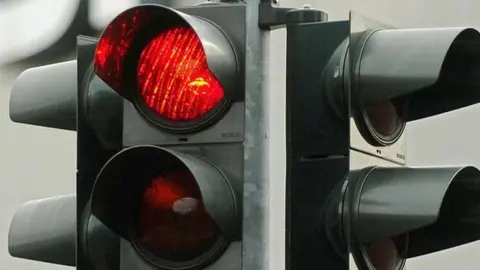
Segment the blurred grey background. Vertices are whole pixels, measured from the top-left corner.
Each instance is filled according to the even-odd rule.
[[[45,197],[75,192],[76,133],[11,123],[8,114],[8,106],[11,85],[17,75],[26,68],[47,63],[62,61],[74,57],[75,36],[79,33],[96,35],[121,10],[141,2],[141,0],[0,0],[0,178],[2,182],[0,208],[0,270],[6,269],[25,270],[30,269],[41,270],[68,269],[60,266],[12,258],[7,252],[7,236],[10,219],[17,208],[26,201]],[[300,0],[281,0],[281,6],[299,7],[308,4],[328,11],[331,20],[348,19],[350,9],[397,27],[480,26],[480,2],[472,0],[364,0],[360,1],[346,0],[311,0],[307,2]],[[408,165],[424,165],[471,164],[480,166],[477,147],[472,145],[480,136],[480,128],[477,121],[480,111],[480,105],[409,125],[408,130]],[[271,34],[269,82],[271,94],[270,108],[272,115],[278,115],[270,125],[271,155],[277,159],[271,161],[272,171],[272,186],[273,190],[271,200],[272,205],[282,205],[284,198],[284,135],[284,111],[285,33],[283,29]],[[408,261],[407,270],[472,270],[480,268],[480,242]],[[283,208],[272,208],[274,217],[271,227],[273,235],[282,235],[284,217]],[[276,237],[271,240],[277,244],[278,250],[271,250],[271,254],[283,254],[282,246],[284,239]],[[277,256],[271,270],[282,269],[284,258]],[[176,0],[174,5],[188,5],[198,2],[190,0]]]

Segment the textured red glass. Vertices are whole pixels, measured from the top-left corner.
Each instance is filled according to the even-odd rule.
[[[165,174],[155,178],[144,192],[140,205],[137,221],[137,232],[141,244],[157,257],[172,261],[190,260],[199,256],[210,249],[219,235],[219,231],[215,223],[205,210],[203,205],[201,193],[193,175],[188,171],[178,171]]]
[[[212,110],[224,97],[224,92],[221,85],[208,68],[204,49],[200,40],[192,28],[188,27],[176,27],[160,33],[145,47],[140,56],[137,72],[137,80],[140,93],[148,107],[165,119],[176,121],[187,121],[197,119]]]
[[[140,28],[150,23],[154,17],[154,15],[151,10],[145,7],[141,7],[134,9],[130,9],[116,17],[107,27],[101,37],[97,45],[94,57],[94,72],[113,89],[119,91],[122,86],[124,60],[127,53],[136,34]]]

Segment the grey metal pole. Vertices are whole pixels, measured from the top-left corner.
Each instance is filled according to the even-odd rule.
[[[259,5],[262,0],[244,0],[247,5],[246,18],[246,66],[245,87],[246,91],[245,100],[246,111],[245,126],[245,166],[244,177],[245,183],[244,187],[243,248],[243,270],[270,270],[270,234],[269,230],[270,222],[269,202],[270,172],[269,165],[270,158],[268,140],[269,112],[268,103],[268,94],[266,80],[266,70],[268,66],[268,54],[266,49],[269,44],[269,32],[259,29]]]

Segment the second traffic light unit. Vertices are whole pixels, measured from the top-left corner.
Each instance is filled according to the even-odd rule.
[[[479,203],[480,170],[472,166],[432,167],[406,167],[406,150],[405,129],[408,122],[415,121],[476,104],[480,101],[480,82],[477,78],[480,71],[480,32],[470,28],[394,29],[352,13],[350,21],[297,23],[291,20],[287,25],[287,139],[287,269],[297,270],[318,269],[338,270],[355,269],[397,270],[404,269],[406,259],[431,253],[475,241],[480,239],[480,214],[476,209]]]

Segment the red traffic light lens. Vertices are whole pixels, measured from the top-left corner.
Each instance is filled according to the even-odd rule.
[[[149,265],[145,268],[178,269],[203,269],[217,259],[241,233],[238,223],[241,219],[241,210],[238,206],[235,192],[228,179],[216,166],[204,159],[152,145],[142,145],[128,148],[119,152],[107,162],[98,175],[92,194],[91,203],[92,214],[112,231],[133,245],[130,250],[143,258],[142,262]]]
[[[200,191],[192,174],[188,171],[177,171],[166,173],[155,178],[144,192],[141,200],[136,223],[136,232],[139,243],[157,258],[170,261],[178,261],[193,260],[212,248],[215,243],[221,235],[219,230],[214,221],[205,210]]]
[[[177,10],[159,5],[141,5],[124,11],[112,20],[101,36],[96,49],[94,61],[94,71],[97,76],[124,98],[130,101],[146,120],[155,126],[171,133],[195,133],[220,120],[232,105],[243,98],[236,90],[242,87],[241,77],[243,73],[234,45],[225,33],[214,23],[195,16],[185,14]]]
[[[161,117],[167,120],[176,121],[188,121],[197,119],[203,116],[220,103],[224,96],[223,88],[209,69],[207,64],[206,55],[201,42],[192,28],[188,27],[174,27],[162,32],[149,42],[140,55],[137,68],[137,82],[141,97],[147,106]]]

